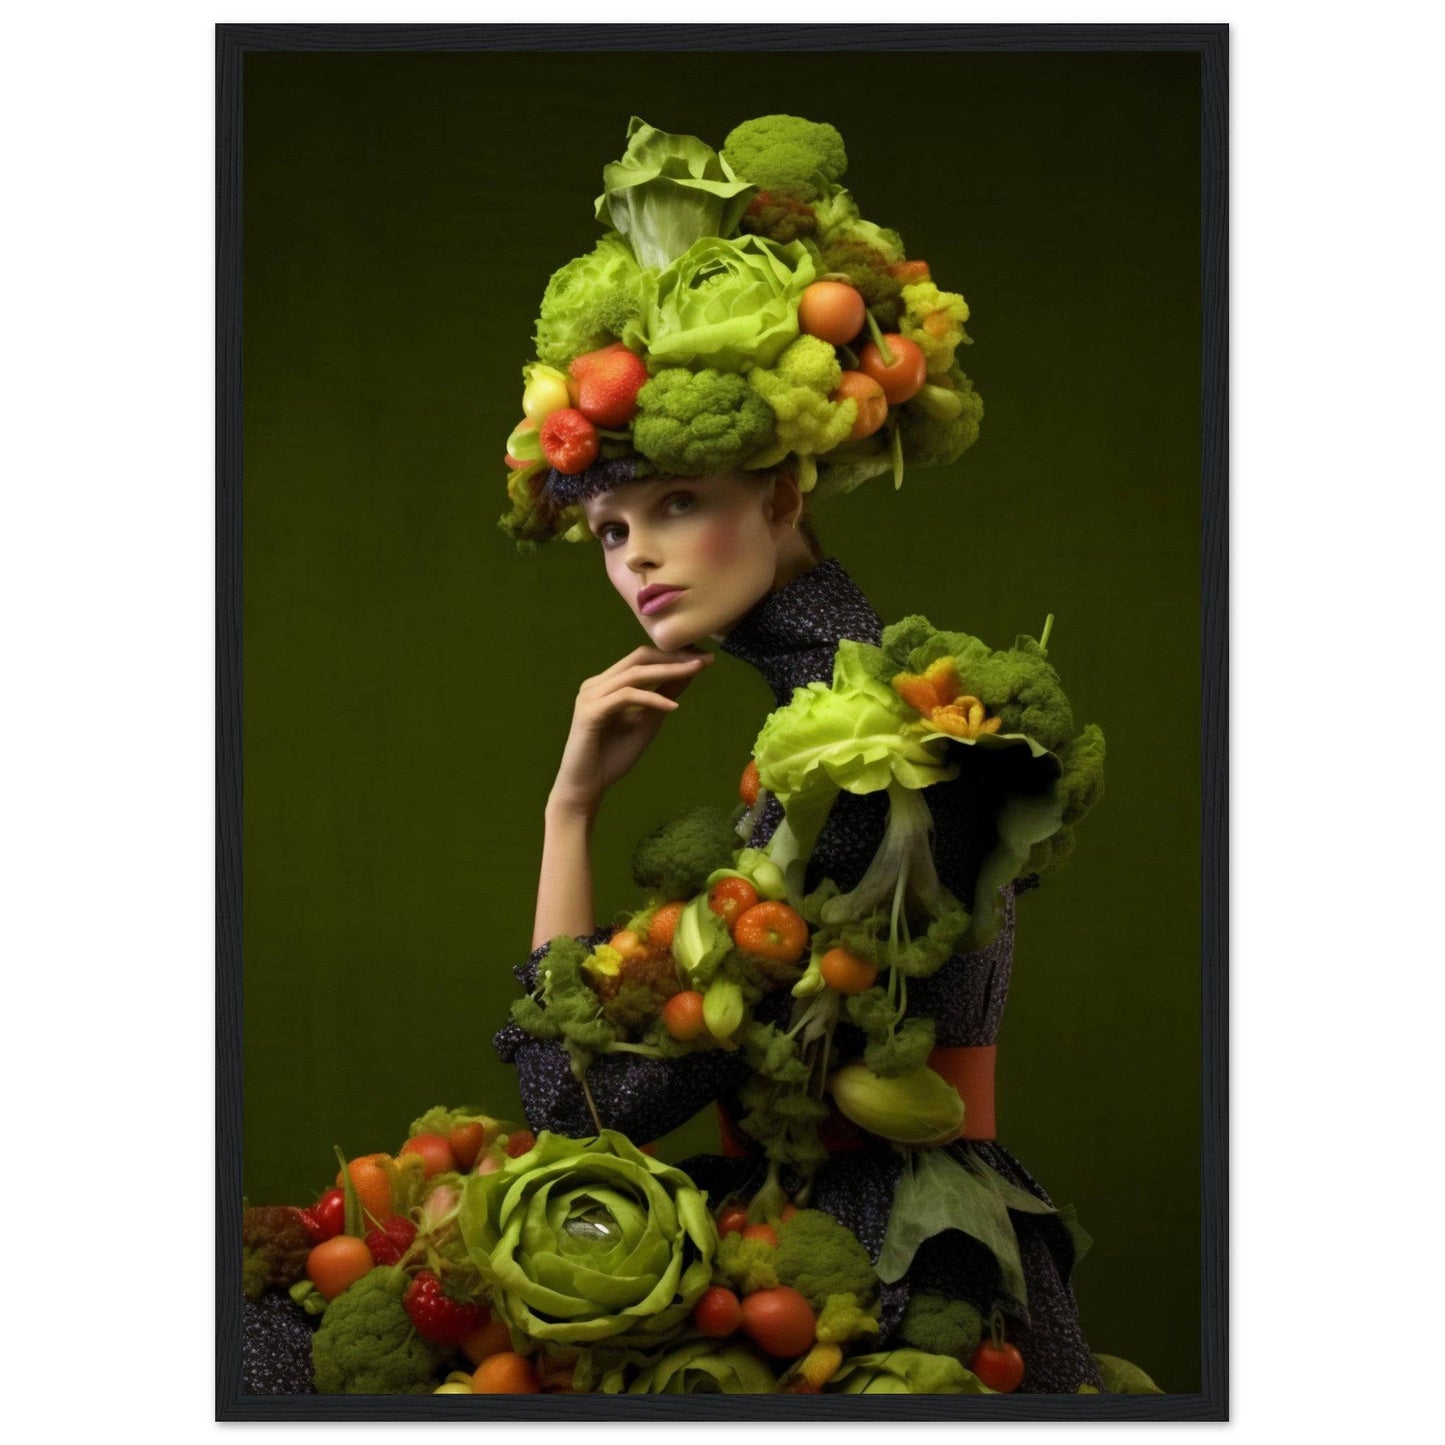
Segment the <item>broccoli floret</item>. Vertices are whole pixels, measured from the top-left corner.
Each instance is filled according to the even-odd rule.
[[[877,1288],[877,1278],[866,1250],[851,1230],[822,1211],[804,1208],[779,1225],[775,1267],[781,1283],[794,1287],[820,1310],[832,1295],[851,1295],[861,1302],[871,1300]]]
[[[748,384],[766,401],[776,420],[774,442],[762,453],[748,459],[749,467],[772,466],[791,452],[801,455],[827,452],[846,439],[857,417],[857,402],[850,398],[836,404],[829,399],[841,382],[842,370],[832,344],[805,334],[787,345],[773,368],[754,368],[748,375]]]
[[[733,470],[773,438],[774,413],[742,375],[709,369],[693,372],[679,366],[662,370],[641,388],[633,431],[636,447],[661,470],[681,476],[704,476]]]
[[[954,360],[955,351],[960,344],[971,344],[963,326],[969,316],[969,308],[962,294],[941,291],[930,279],[902,286],[901,293],[903,308],[899,328],[902,335],[916,343],[924,355],[928,373],[936,375],[948,372]]]
[[[1059,785],[1063,798],[1063,813],[1060,829],[1049,838],[1034,846],[1026,866],[1028,873],[1042,874],[1058,866],[1073,851],[1076,825],[1104,794],[1105,736],[1096,724],[1089,724],[1060,753],[1063,772]]]
[[[418,1335],[401,1301],[408,1277],[397,1267],[380,1267],[369,1272],[330,1302],[311,1346],[317,1393],[398,1394],[430,1393],[442,1355]]]
[[[741,223],[743,233],[757,234],[780,244],[814,237],[818,229],[817,218],[812,208],[804,202],[783,193],[763,190],[759,192],[750,203]]]
[[[539,966],[541,1000],[530,994],[514,1001],[511,1007],[512,1020],[536,1038],[564,1041],[575,1074],[580,1078],[595,1054],[606,1050],[618,1039],[618,1030],[602,1015],[598,998],[587,980],[583,965],[590,954],[585,944],[574,938],[563,934],[552,940]]]
[[[962,404],[956,415],[949,417],[931,413],[916,403],[905,404],[898,413],[898,423],[906,461],[911,466],[937,466],[952,463],[978,440],[984,405],[970,381],[955,363],[949,368],[946,381],[939,383],[954,393]]]
[[[703,890],[709,875],[718,869],[731,867],[737,841],[730,815],[715,807],[690,808],[658,824],[637,843],[632,860],[633,877],[639,887],[650,889],[670,900],[690,899]]]
[[[297,1210],[289,1206],[255,1206],[244,1209],[242,1219],[243,1266],[243,1289],[247,1298],[256,1299],[267,1289],[286,1289],[305,1276],[307,1258],[312,1247],[312,1241]]]
[[[948,1355],[967,1363],[981,1341],[984,1323],[981,1312],[968,1302],[933,1293],[917,1292],[911,1294],[897,1333],[907,1345],[933,1354]]]
[[[723,1276],[728,1284],[744,1295],[760,1289],[776,1288],[780,1282],[777,1266],[777,1249],[767,1239],[745,1239],[740,1231],[734,1231],[721,1239],[715,1261],[715,1270]]]
[[[776,190],[808,200],[825,193],[831,183],[845,175],[848,155],[840,132],[830,124],[783,114],[755,117],[736,126],[725,139],[722,155],[740,177],[766,190]]]
[[[818,1316],[815,1338],[821,1343],[844,1344],[854,1339],[878,1334],[880,1329],[879,1320],[875,1317],[876,1307],[865,1307],[856,1296],[849,1294],[830,1294]]]
[[[575,356],[601,347],[620,338],[642,311],[643,274],[626,241],[615,232],[607,232],[592,251],[571,261],[552,275],[544,294],[534,340],[539,361],[564,369]]]

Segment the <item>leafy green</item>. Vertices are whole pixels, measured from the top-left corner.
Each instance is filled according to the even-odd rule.
[[[985,1245],[999,1267],[1001,1286],[1006,1296],[1021,1305],[1027,1304],[1026,1285],[1015,1232],[1008,1211],[1055,1216],[1058,1211],[997,1173],[973,1154],[965,1164],[943,1149],[920,1149],[909,1152],[897,1186],[882,1248],[876,1266],[879,1277],[889,1283],[904,1277],[918,1248],[928,1239],[954,1228]]]
[[[458,1221],[468,1252],[510,1326],[531,1339],[565,1345],[605,1341],[618,1347],[657,1345],[680,1327],[711,1280],[718,1239],[704,1196],[684,1172],[644,1155],[622,1135],[606,1129],[597,1138],[577,1140],[543,1131],[533,1149],[491,1174],[467,1177]]]
[[[812,260],[801,241],[782,245],[752,234],[733,240],[709,234],[696,241],[649,284],[641,328],[651,362],[657,367],[682,366],[739,373],[753,366],[771,367],[799,333],[797,314],[799,297],[816,276]]]
[[[633,116],[628,124],[628,148],[621,159],[603,168],[604,191],[595,202],[596,217],[623,235],[640,265],[659,272],[701,238],[733,235],[755,187],[736,177],[729,165],[699,138],[664,132]]]
[[[627,1387],[627,1393],[635,1394],[745,1393],[764,1394],[777,1392],[777,1384],[771,1367],[760,1354],[745,1343],[696,1340],[678,1346],[639,1372]]]
[[[895,1349],[885,1352],[855,1356],[845,1360],[824,1390],[829,1393],[966,1394],[995,1394],[972,1372],[951,1356],[926,1353],[916,1349]]]
[[[575,356],[601,348],[631,332],[640,318],[643,305],[643,274],[626,242],[613,230],[600,239],[593,250],[567,263],[552,275],[544,293],[534,336],[537,357],[544,363],[564,370]],[[539,437],[529,445],[541,446]]]
[[[1122,1394],[1161,1394],[1165,1393],[1143,1369],[1123,1358],[1105,1354],[1095,1354],[1094,1359],[1099,1368],[1104,1392]]]

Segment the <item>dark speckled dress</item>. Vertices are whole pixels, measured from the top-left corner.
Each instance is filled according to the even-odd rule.
[[[722,649],[760,669],[781,707],[805,683],[831,681],[836,644],[845,637],[878,644],[882,622],[839,563],[829,559],[763,599],[740,621]],[[1025,1358],[1024,1392],[1074,1392],[1082,1384],[1100,1385],[1097,1369],[1081,1331],[1068,1278],[1077,1257],[1074,1238],[1059,1216],[1010,1211],[1027,1287],[1027,1307],[1010,1318],[1008,1333]],[[715,1101],[729,1102],[748,1072],[738,1054],[704,1051],[668,1062],[622,1053],[599,1056],[588,1071],[588,1082],[603,1123],[640,1143],[663,1136]],[[909,982],[909,1011],[934,1017],[938,1046],[995,1044],[1011,975],[1016,884],[1006,892],[1002,927],[988,947],[954,955],[932,978]],[[851,1228],[877,1260],[903,1162],[894,1147],[882,1145],[835,1156],[817,1172],[811,1202]],[[983,1245],[955,1229],[924,1242],[903,1279],[883,1288],[883,1344],[897,1327],[912,1289],[967,1299],[986,1311],[998,1285],[997,1264]],[[530,1126],[580,1136],[595,1132],[590,1113],[561,1045],[539,1041],[510,1022],[495,1037],[500,1054],[515,1066]],[[967,826],[968,818],[991,814],[989,777],[966,767],[958,779],[924,790],[934,819],[934,852],[940,878],[959,898],[969,900],[987,842]],[[807,889],[829,876],[845,891],[857,885],[878,846],[886,820],[886,794],[840,794],[809,860]],[[765,1171],[761,1161],[705,1155],[681,1163],[714,1200],[755,1188]],[[1009,1151],[992,1139],[946,1145],[960,1160],[970,1153],[1005,1178],[1047,1204],[1047,1194]],[[783,814],[774,799],[761,817],[751,841],[757,847],[771,837]],[[530,990],[544,947],[515,972]]]

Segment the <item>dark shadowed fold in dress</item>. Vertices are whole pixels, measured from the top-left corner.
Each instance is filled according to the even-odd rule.
[[[839,563],[830,558],[758,602],[725,640],[723,650],[759,669],[781,707],[808,682],[831,682],[836,645],[844,637],[879,644],[882,622]],[[1080,1328],[1068,1278],[1075,1261],[1075,1241],[1059,1217],[1011,1211],[1027,1288],[1027,1311],[1011,1317],[1008,1333],[1027,1363],[1021,1391],[1070,1392],[1101,1380]],[[641,1143],[661,1137],[714,1101],[730,1102],[749,1070],[738,1054],[717,1050],[664,1061],[624,1053],[599,1056],[587,1078],[603,1124]],[[1022,882],[1007,889],[1000,932],[978,951],[955,954],[931,979],[909,980],[909,1012],[935,1018],[937,1046],[995,1044],[1010,980],[1014,932],[1014,897]],[[892,1145],[835,1156],[817,1172],[810,1202],[851,1228],[877,1260],[903,1160]],[[954,1229],[926,1241],[902,1280],[883,1288],[882,1345],[889,1344],[912,1291],[927,1291],[969,1300],[986,1312],[998,1284],[997,1264],[984,1246]],[[536,1039],[509,1022],[494,1040],[503,1058],[515,1065],[529,1125],[581,1137],[595,1132],[591,1117],[562,1045]],[[923,790],[934,819],[934,853],[941,882],[967,904],[989,840],[968,819],[991,815],[995,798],[985,773],[965,763],[959,779]],[[846,893],[860,881],[881,839],[887,814],[886,794],[843,794],[837,799],[810,858],[806,886],[810,891],[828,876]],[[701,1155],[680,1164],[714,1200],[751,1192],[763,1179],[762,1161]],[[970,1151],[1005,1178],[1047,1203],[1047,1193],[1002,1144],[975,1140],[944,1146],[962,1160]],[[754,847],[766,843],[782,818],[781,806],[771,799],[751,838]],[[531,989],[545,947],[514,971],[524,988]],[[834,1042],[848,1051],[847,1027],[840,1026]],[[611,930],[603,930],[586,941],[602,942]]]

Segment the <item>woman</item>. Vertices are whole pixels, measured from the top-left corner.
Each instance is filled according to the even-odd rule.
[[[568,933],[596,946],[612,933],[595,927],[587,842],[604,795],[638,760],[693,678],[713,662],[697,645],[706,637],[760,669],[782,707],[798,688],[832,678],[837,645],[844,637],[877,645],[883,625],[836,560],[821,561],[801,525],[804,503],[794,472],[780,468],[699,478],[650,478],[594,493],[583,500],[589,530],[603,550],[609,580],[638,619],[650,642],[583,683],[547,810],[532,959],[518,977],[531,989],[551,938]],[[1009,1215],[1026,1290],[1010,1310],[1006,1333],[1025,1361],[1024,1391],[1071,1391],[1100,1384],[1067,1282],[1079,1238],[1026,1171],[992,1137],[992,1055],[1011,965],[1013,909],[1010,888],[999,933],[987,947],[955,956],[933,976],[911,982],[910,1011],[933,1018],[940,1052],[963,1058],[966,1134],[949,1152],[1028,1194],[1010,1196]],[[563,1048],[510,1024],[497,1037],[499,1049],[518,1069],[525,1109],[532,1127],[582,1135],[601,1124],[642,1142],[662,1136],[714,1100],[723,1102],[725,1120],[738,1117],[735,1093],[749,1075],[745,1058],[716,1049],[662,1061],[626,1052],[601,1055],[590,1064],[585,1093]],[[835,1157],[817,1171],[809,1201],[849,1226],[878,1260],[905,1164],[898,1150],[880,1140],[833,1132]],[[966,1300],[986,1318],[1001,1294],[1000,1262],[979,1238],[948,1228],[919,1244],[903,1276],[883,1286],[883,1343],[895,1342],[913,1296]],[[933,847],[941,878],[958,897],[971,898],[987,842],[977,825],[990,784],[981,771],[926,789],[935,827]],[[807,888],[830,878],[844,890],[855,887],[876,852],[888,817],[885,796],[841,793],[809,858]],[[735,1159],[696,1157],[681,1166],[717,1200],[750,1197],[762,1183],[762,1159],[729,1129]],[[773,801],[756,823],[749,845],[765,846],[783,816]],[[839,1054],[847,1053],[847,1025],[838,1036]]]

